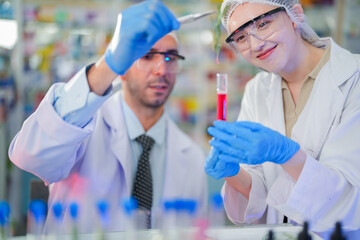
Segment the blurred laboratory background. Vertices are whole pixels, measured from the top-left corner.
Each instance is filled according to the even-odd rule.
[[[36,177],[19,169],[9,162],[7,151],[10,141],[19,130],[24,120],[35,110],[50,86],[56,82],[66,82],[82,67],[97,60],[104,52],[112,36],[116,22],[117,14],[128,5],[133,4],[135,0],[0,0],[0,200],[7,200],[11,206],[11,219],[15,235],[24,234],[27,209],[31,198],[38,193],[30,191],[31,183],[38,181]],[[211,16],[180,27],[179,34],[181,44],[180,53],[186,57],[184,69],[178,76],[177,84],[167,106],[172,116],[182,129],[201,145],[205,153],[209,150],[206,128],[216,119],[216,73],[227,73],[229,81],[228,102],[228,121],[236,120],[240,107],[244,86],[259,70],[247,63],[232,51],[224,42],[226,31],[222,27],[221,48],[218,64],[216,60],[216,54],[214,48],[214,31],[216,16]],[[301,0],[306,15],[310,24],[320,36],[331,36],[338,44],[355,53],[360,53],[360,0]],[[208,10],[216,10],[222,0],[163,0],[177,16]],[[209,177],[209,196],[220,190],[223,180],[217,181]]]

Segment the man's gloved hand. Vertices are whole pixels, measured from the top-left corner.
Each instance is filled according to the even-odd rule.
[[[239,172],[240,168],[239,164],[231,162],[219,161],[219,157],[220,151],[214,148],[211,148],[211,149],[205,163],[205,167],[204,168],[206,173],[216,179],[220,179],[226,177],[231,177],[235,175]]]
[[[113,72],[122,76],[132,64],[139,58],[145,55],[157,41],[168,33],[179,28],[180,24],[175,17],[165,5],[159,0],[150,0],[131,6],[123,11],[118,17],[116,28],[112,39],[105,53],[105,59],[107,64]]]
[[[278,164],[282,164],[289,160],[300,148],[299,144],[287,137],[258,123],[242,121],[231,123],[223,121],[214,121],[214,127],[209,127],[208,130],[209,134],[215,138],[210,141],[210,145],[222,152],[218,157],[220,161],[238,163],[236,164],[242,163],[252,165],[262,164],[267,161]]]

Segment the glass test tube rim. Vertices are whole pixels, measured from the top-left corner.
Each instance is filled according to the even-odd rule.
[[[217,87],[216,89],[218,94],[227,94],[228,90],[228,74],[226,73],[218,73],[216,74],[217,82]]]

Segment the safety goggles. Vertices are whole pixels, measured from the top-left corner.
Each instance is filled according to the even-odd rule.
[[[160,67],[163,63],[167,73],[179,73],[182,69],[182,60],[185,60],[185,57],[178,54],[174,52],[157,52],[153,51],[155,52],[149,52],[144,56],[141,58],[137,60],[137,68],[142,71],[151,71],[155,69],[158,70],[159,66]]]
[[[284,23],[284,19],[280,12],[285,11],[285,7],[280,7],[274,9],[259,16],[249,21],[242,25],[229,35],[225,41],[233,48],[241,52],[248,50],[250,47],[250,43],[249,36],[251,35],[256,38],[261,40],[265,40],[282,27]]]

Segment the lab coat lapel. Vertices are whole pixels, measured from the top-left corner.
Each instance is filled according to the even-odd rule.
[[[190,165],[186,162],[191,161],[191,159],[186,159],[185,151],[189,147],[189,143],[172,120],[167,117],[167,144],[166,161],[165,174],[164,185],[163,200],[167,200],[177,198],[185,195],[184,190],[185,192],[184,179],[189,178],[187,168]]]
[[[331,42],[331,47],[330,60],[323,67],[315,81],[313,89],[306,104],[295,125],[292,132],[292,138],[296,141],[302,142],[303,144],[302,148],[308,153],[315,158],[318,159],[324,144],[335,122],[340,121],[341,113],[346,97],[340,88],[342,84],[350,78],[354,73],[356,69],[355,61],[351,63],[345,59],[338,59],[344,56],[344,52],[338,52],[340,51],[345,51],[339,47],[333,42]],[[301,126],[308,126],[306,130]],[[316,122],[312,120],[316,118]]]
[[[123,111],[121,103],[121,97],[120,92],[116,92],[104,105],[103,114],[104,121],[108,124],[110,133],[110,148],[114,154],[117,160],[119,161],[125,176],[127,191],[130,197],[131,187],[131,183],[132,163],[131,158],[132,158],[130,145],[126,127],[125,120]],[[114,111],[114,108],[120,108],[120,111]]]
[[[279,132],[284,135],[286,135],[285,130],[284,114],[283,107],[283,102],[281,84],[281,79],[280,75],[274,74],[272,74],[272,76],[268,86],[269,90],[267,96],[265,96],[266,100],[266,104],[269,122],[270,123],[263,123],[274,130],[278,131]]]
[[[340,105],[342,105],[341,94],[338,88],[332,84],[332,79],[331,75],[324,77],[324,71],[328,71],[327,66],[324,66],[317,79],[316,79],[311,93],[304,108],[299,116],[297,121],[292,130],[292,139],[302,143],[302,148],[314,158],[318,158],[319,153],[328,134],[330,128],[334,121],[335,116],[338,111]],[[301,126],[307,126],[306,130]]]

